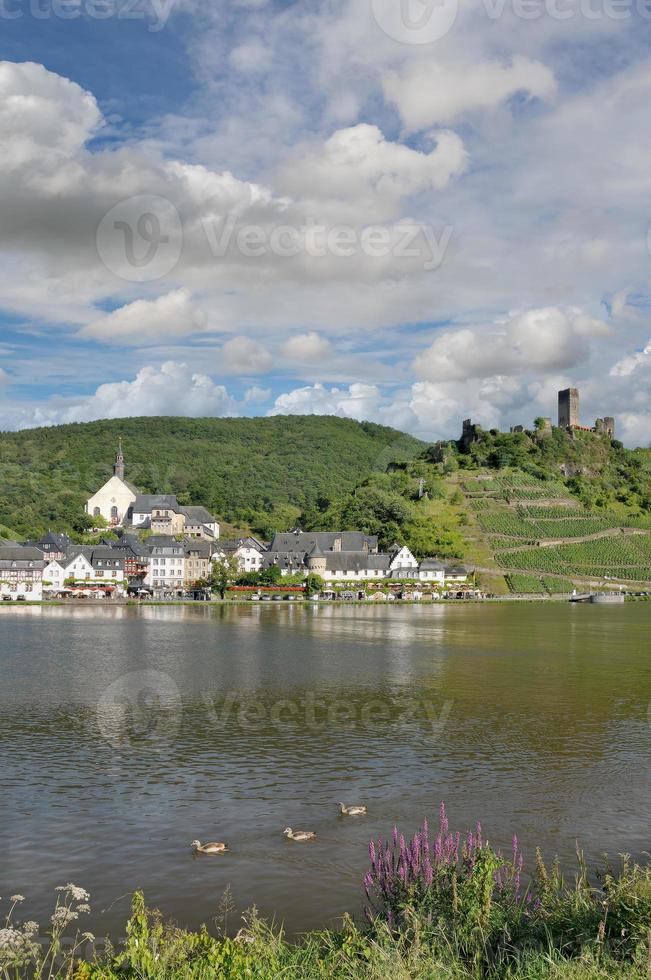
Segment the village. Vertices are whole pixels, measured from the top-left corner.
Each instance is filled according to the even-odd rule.
[[[220,522],[202,506],[181,506],[174,494],[142,494],[125,478],[125,459],[120,442],[110,478],[86,503],[86,513],[96,521],[97,544],[77,544],[65,533],[51,531],[37,539],[0,545],[0,598],[4,601],[32,601],[76,599],[204,600],[229,597],[257,601],[291,601],[308,596],[317,600],[417,601],[444,598],[479,598],[482,594],[474,587],[473,576],[466,567],[431,557],[418,561],[406,545],[397,542],[389,551],[380,552],[377,536],[355,531],[303,531],[299,529],[276,533],[268,543],[249,535],[234,539],[220,538]]]

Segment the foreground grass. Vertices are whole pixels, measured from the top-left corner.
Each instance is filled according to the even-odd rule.
[[[210,978],[336,980],[596,980],[651,979],[651,865],[639,865],[623,855],[616,869],[608,862],[594,875],[589,875],[581,851],[577,851],[577,868],[572,878],[567,880],[557,862],[546,867],[540,852],[525,885],[523,856],[516,836],[509,857],[497,852],[484,840],[480,824],[463,836],[449,831],[445,807],[441,805],[438,831],[431,835],[426,821],[410,841],[394,828],[391,838],[369,843],[370,866],[363,883],[367,902],[363,927],[346,915],[339,929],[309,933],[297,942],[289,942],[281,930],[270,927],[252,910],[243,917],[243,926],[235,936],[181,929],[147,908],[141,891],[134,895],[124,943],[118,950],[108,943],[97,947],[94,936],[77,928],[90,909],[88,892],[70,883],[57,889],[56,905],[44,940],[36,923],[15,921],[23,896],[13,896],[0,935],[0,979],[19,980],[206,980]]]

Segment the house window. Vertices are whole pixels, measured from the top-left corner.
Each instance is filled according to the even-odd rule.
[[[118,510],[117,506],[113,505],[111,508],[111,519],[113,520],[117,520],[118,518]]]
[[[93,510],[93,516],[100,516],[100,508],[96,506]]]

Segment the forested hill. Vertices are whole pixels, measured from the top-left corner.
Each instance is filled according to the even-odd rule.
[[[424,447],[420,442],[391,428],[334,417],[304,416],[248,419],[152,417],[90,422],[0,434],[0,534],[31,535],[47,529],[82,530],[84,502],[110,476],[120,436],[126,460],[126,479],[143,492],[175,492],[182,504],[203,504],[223,520],[238,527],[252,527],[262,534],[293,524],[301,512],[318,507],[323,510],[330,501],[351,490],[375,470],[385,470],[393,461],[419,454]]]

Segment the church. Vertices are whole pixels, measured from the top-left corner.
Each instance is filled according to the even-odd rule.
[[[203,506],[181,506],[174,494],[142,494],[125,479],[125,463],[121,438],[111,477],[86,503],[86,513],[92,517],[102,516],[111,527],[122,526],[159,534],[217,541],[220,535],[220,523]]]
[[[86,502],[86,513],[91,516],[102,516],[110,525],[115,526],[124,523],[130,508],[136,499],[138,492],[132,485],[125,480],[125,462],[120,438],[118,450],[113,467],[113,476]]]

